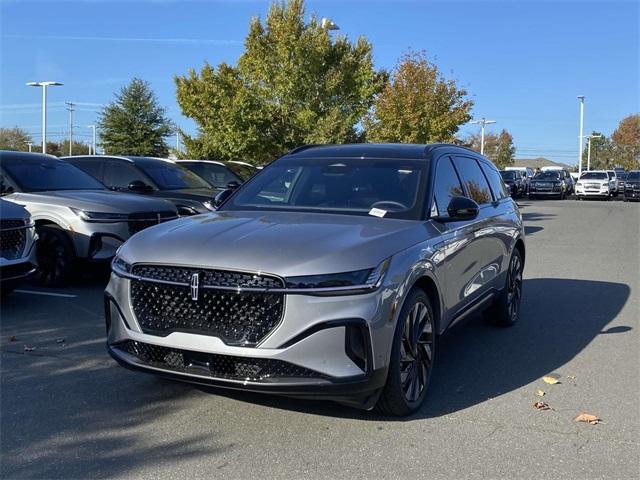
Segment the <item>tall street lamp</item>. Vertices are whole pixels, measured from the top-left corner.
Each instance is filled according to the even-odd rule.
[[[584,109],[584,102],[585,96],[581,95],[577,97],[580,102],[580,109],[579,142],[579,161],[578,165],[579,171],[579,178],[582,172],[583,142]]]
[[[46,154],[46,129],[47,113],[46,109],[47,93],[47,87],[52,86],[62,86],[63,84],[58,82],[48,81],[42,82],[30,82],[26,84],[27,86],[42,87],[42,152]]]
[[[90,151],[92,148],[93,153],[89,152],[91,154],[96,155],[96,125],[94,124],[87,127],[92,129],[92,141],[90,147]]]
[[[485,129],[485,125],[491,124],[495,124],[497,122],[494,120],[486,120],[484,117],[479,120],[473,121],[469,123],[476,124],[482,125],[481,126],[481,149],[480,153],[483,155],[484,154],[485,132],[484,134]]]

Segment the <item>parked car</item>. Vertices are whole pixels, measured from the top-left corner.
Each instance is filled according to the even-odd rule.
[[[633,170],[628,172],[625,180],[625,184],[623,196],[624,201],[636,200],[640,200],[640,170]]]
[[[36,278],[46,285],[61,285],[67,280],[79,260],[108,261],[114,256],[117,249],[133,234],[149,226],[178,218],[175,206],[168,201],[109,191],[104,185],[71,164],[53,156],[31,153],[0,151],[0,177],[4,199],[24,206],[30,213],[35,224],[38,237],[36,254],[38,266]]]
[[[576,185],[576,193],[575,191],[576,200],[591,197],[609,199],[612,194],[612,185],[607,172],[603,170],[592,170],[583,173]]]
[[[502,178],[509,190],[510,194],[513,198],[517,198],[523,196],[527,190],[526,185],[526,177],[524,176],[524,172],[518,171],[513,171],[501,170],[500,173]]]
[[[613,196],[617,196],[618,194],[618,181],[616,173],[614,170],[607,170],[606,172],[608,176],[610,185],[610,189]]]
[[[109,188],[116,191],[142,194],[146,196],[164,199],[173,202],[181,216],[185,216],[208,212],[212,209],[213,198],[218,191],[210,184],[187,168],[176,164],[170,160],[148,157],[122,156],[75,156],[63,158],[103,183]]]
[[[377,406],[387,414],[407,415],[421,406],[431,377],[437,338],[469,313],[489,308],[489,318],[499,325],[510,326],[519,319],[525,249],[522,217],[494,165],[474,151],[450,145],[411,145],[355,144],[300,147],[265,167],[261,173],[237,189],[219,194],[220,210],[207,216],[196,216],[148,229],[125,243],[112,265],[113,272],[105,297],[109,352],[119,363],[130,368],[190,382],[303,397],[326,398],[367,409]]]
[[[259,170],[255,169],[252,170],[244,165],[240,165],[228,162],[205,160],[176,160],[176,163],[187,168],[205,180],[215,188],[221,191],[227,188],[231,184],[238,186],[253,176]]]
[[[23,206],[4,200],[0,198],[0,292],[3,297],[11,292],[19,283],[35,271],[36,263],[36,252],[35,245],[36,239],[35,226],[28,211]]]
[[[627,172],[625,171],[619,172],[621,171],[616,170],[618,195],[619,194],[623,194],[625,189],[625,184],[627,176]]]
[[[529,167],[511,167],[513,166],[504,168],[507,171],[515,171],[520,172],[525,181],[526,193],[528,193],[528,190],[531,180],[535,174],[534,170]]]
[[[533,199],[537,197],[555,197],[560,199],[564,199],[568,193],[569,187],[566,177],[563,175],[561,170],[549,170],[545,171],[542,171],[536,174],[531,181],[529,189],[529,198]]]
[[[247,177],[247,179],[251,177],[260,171],[264,167],[260,166],[256,166],[247,162],[241,161],[232,160],[227,163],[231,164],[236,165],[238,170],[240,174]]]

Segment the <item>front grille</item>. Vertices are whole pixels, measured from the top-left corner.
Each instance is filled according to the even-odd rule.
[[[22,220],[2,220],[2,230],[0,230],[0,256],[8,260],[13,260],[21,257],[25,248],[26,238],[26,231],[25,222]]]
[[[130,214],[128,222],[129,228],[129,233],[132,235],[149,227],[170,220],[177,218],[176,212],[166,211],[164,212],[138,212]]]
[[[196,352],[165,347],[134,341],[128,340],[114,346],[118,349],[136,357],[145,364],[162,369],[199,375],[205,374],[213,378],[259,382],[271,379],[294,378],[322,378],[321,373],[283,361],[274,359],[244,357]]]
[[[134,313],[143,332],[148,334],[163,336],[173,332],[186,332],[219,337],[226,344],[233,345],[254,346],[267,336],[279,323],[283,315],[284,298],[282,294],[263,292],[240,292],[216,289],[215,287],[238,287],[245,286],[283,288],[282,281],[276,277],[238,272],[232,272],[181,267],[168,267],[144,265],[135,265],[132,271],[134,275],[145,278],[131,280],[131,301]],[[193,293],[188,283],[194,272],[200,275],[197,299],[193,300]],[[182,285],[172,285],[158,282],[179,282]]]

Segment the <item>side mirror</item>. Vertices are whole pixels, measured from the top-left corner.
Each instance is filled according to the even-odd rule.
[[[465,197],[453,197],[447,207],[448,217],[439,218],[439,220],[443,222],[450,221],[463,221],[475,219],[479,213],[479,205],[472,199]]]
[[[234,192],[236,188],[228,188],[215,195],[213,205],[215,209],[219,208]]]
[[[147,193],[153,190],[153,187],[144,183],[143,181],[139,180],[135,180],[128,184],[128,189],[133,192],[138,193]]]

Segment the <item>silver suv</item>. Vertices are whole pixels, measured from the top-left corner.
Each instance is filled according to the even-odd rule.
[[[133,234],[149,226],[178,218],[176,207],[168,201],[109,191],[105,186],[69,163],[52,156],[32,153],[0,151],[0,190],[5,200],[23,205],[30,212],[38,234],[37,252],[38,270],[35,277],[46,285],[59,285],[65,282],[76,266],[77,260],[108,261],[114,256],[118,247]]]
[[[354,145],[301,147],[270,164],[231,194],[220,194],[220,211],[150,228],[124,243],[112,265],[113,272],[105,295],[109,353],[124,366],[191,382],[301,397],[323,397],[367,409],[377,406],[387,414],[406,415],[419,408],[425,397],[434,364],[437,337],[473,311],[489,310],[489,319],[502,326],[513,325],[519,317],[525,249],[522,217],[492,162],[470,150],[450,145]]]
[[[0,199],[0,279],[1,285],[0,289],[3,296],[11,292],[19,282],[34,272],[36,263],[35,252],[35,226],[28,211],[20,205]]]

